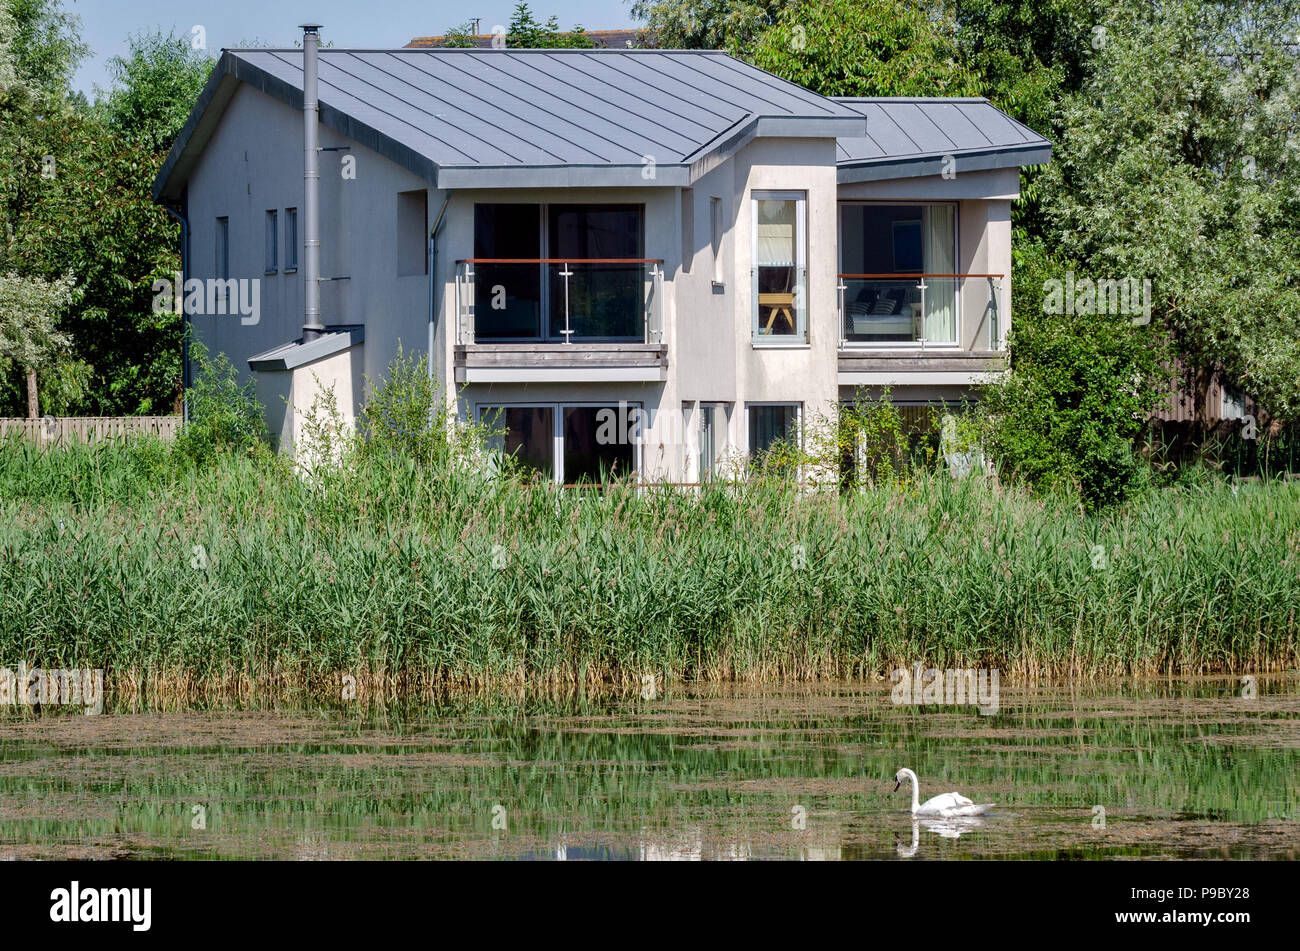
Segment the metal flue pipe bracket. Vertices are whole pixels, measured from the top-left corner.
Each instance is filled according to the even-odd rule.
[[[303,24],[303,101],[304,123],[304,318],[302,338],[305,343],[319,338],[325,329],[321,320],[320,297],[319,159],[318,74],[319,24]]]

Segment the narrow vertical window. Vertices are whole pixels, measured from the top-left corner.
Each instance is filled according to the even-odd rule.
[[[682,269],[684,273],[689,273],[693,262],[694,250],[694,203],[693,188],[683,188],[681,192],[681,231],[682,253]]]
[[[265,272],[271,274],[278,271],[278,215],[276,210],[267,210],[265,218]]]
[[[298,266],[298,243],[297,208],[285,208],[285,271],[295,271]]]
[[[220,279],[225,280],[229,278],[229,217],[217,217],[216,222],[215,249],[215,260],[214,264],[215,276]]]
[[[806,253],[805,200],[802,192],[755,192],[752,199],[753,303],[754,336],[756,342],[803,342],[807,340],[806,319]]]
[[[717,476],[727,450],[728,405],[720,403],[700,403],[699,456],[698,481],[702,483],[710,481]]]
[[[724,282],[724,272],[721,251],[722,239],[724,227],[722,198],[718,197],[710,197],[710,237],[713,260],[713,283],[720,285]]]

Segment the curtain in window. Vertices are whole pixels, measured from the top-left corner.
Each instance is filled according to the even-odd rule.
[[[795,242],[796,212],[796,202],[788,200],[764,200],[758,202],[759,217],[757,238],[758,267],[794,267],[796,263]]]
[[[957,272],[954,254],[955,240],[955,208],[951,205],[929,205],[924,208],[923,224],[925,245],[924,254],[924,269],[926,273],[952,274]],[[924,327],[926,340],[930,342],[956,343],[956,301],[957,279],[953,278],[926,279]]]

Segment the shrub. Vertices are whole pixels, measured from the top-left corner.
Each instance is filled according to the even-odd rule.
[[[1032,246],[1018,254],[1013,308],[1017,321],[1009,337],[1012,372],[1005,380],[986,389],[987,445],[1003,474],[1018,478],[1037,488],[1066,486],[1077,492],[1089,510],[1123,501],[1142,486],[1147,474],[1134,449],[1134,441],[1162,395],[1164,350],[1150,326],[1133,326],[1126,316],[1049,314],[1043,310],[1044,280],[1062,277],[1071,266]]]
[[[241,385],[234,368],[224,353],[210,359],[203,345],[195,342],[189,347],[195,370],[195,378],[187,394],[188,418],[175,442],[177,450],[197,462],[207,462],[221,452],[249,452],[270,447],[263,410],[255,395],[252,380]]]

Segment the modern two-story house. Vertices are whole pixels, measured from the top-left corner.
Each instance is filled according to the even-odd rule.
[[[914,403],[970,399],[1002,364],[1010,314],[1011,203],[1018,195],[1020,166],[1049,160],[1050,143],[981,99],[829,99],[719,52],[640,50],[322,49],[309,29],[302,50],[225,50],[156,182],[155,193],[187,221],[186,280],[216,287],[187,315],[195,338],[252,374],[280,448],[291,450],[315,393],[330,386],[349,419],[401,347],[426,354],[428,370],[462,418],[491,420],[502,448],[561,484],[631,473],[646,481],[698,482],[729,459],[745,459],[865,392]],[[242,280],[257,281],[259,313],[231,305]]]

